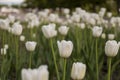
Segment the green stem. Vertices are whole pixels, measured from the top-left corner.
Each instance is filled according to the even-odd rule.
[[[30,31],[31,39],[33,39],[33,30],[32,32],[33,29],[31,27]]]
[[[32,52],[30,52],[29,64],[29,68],[31,68],[32,60]]]
[[[76,40],[77,50],[77,54],[79,54],[79,49],[80,51],[79,46],[79,31],[77,26],[76,28]]]
[[[110,79],[111,75],[111,64],[112,58],[110,56],[108,59],[108,80],[112,80]]]
[[[97,38],[96,41],[96,74],[97,80],[99,80],[99,76],[98,67],[98,56],[97,45],[98,47],[97,42]]]
[[[66,64],[67,60],[65,58],[64,61],[64,71],[63,76],[63,80],[65,80],[66,72]]]
[[[55,52],[54,51],[52,39],[50,39],[50,45],[52,50],[52,54],[53,58],[56,71],[57,76],[57,80],[60,80],[58,69],[56,61]]]
[[[18,76],[18,39],[16,35],[15,37],[15,41],[16,47],[15,45],[16,49],[16,79]]]

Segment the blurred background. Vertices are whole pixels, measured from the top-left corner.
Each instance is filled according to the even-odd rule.
[[[119,13],[120,1],[120,0],[0,0],[0,4],[2,8],[5,4],[6,5],[19,8],[35,8],[40,9],[47,8],[51,8],[55,9],[59,7],[60,8],[68,8],[72,9],[76,7],[80,7],[86,10],[93,11],[100,11],[98,10],[102,7],[106,7],[108,11],[110,11],[114,13],[114,14],[118,14]]]

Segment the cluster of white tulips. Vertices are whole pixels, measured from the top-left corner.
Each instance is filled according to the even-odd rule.
[[[120,17],[114,17],[111,12],[107,12],[106,8],[101,8],[99,12],[97,13],[88,12],[85,10],[80,8],[76,8],[73,11],[67,8],[60,9],[58,8],[54,11],[51,9],[46,9],[36,12],[29,12],[24,15],[22,20],[17,19],[14,15],[8,15],[7,17],[3,18],[0,19],[0,46],[1,50],[0,59],[0,69],[1,67],[0,74],[0,80],[72,80],[113,80],[111,79],[116,80],[118,79],[113,77],[117,75],[115,72],[119,66],[120,60],[119,61],[120,55],[118,54],[119,52],[120,42],[119,43],[120,37],[119,39],[120,31]],[[118,72],[119,72],[120,75],[120,69]],[[105,69],[106,71],[103,70]]]

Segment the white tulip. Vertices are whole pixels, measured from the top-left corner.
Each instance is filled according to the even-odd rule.
[[[96,23],[95,19],[93,18],[90,18],[88,21],[90,22],[88,23],[94,26]]]
[[[10,23],[14,23],[15,21],[15,16],[11,15],[10,16],[9,14],[7,19]]]
[[[25,69],[22,69],[21,75],[22,79],[23,80],[33,80],[32,77],[32,76],[29,70]]]
[[[101,38],[104,39],[106,38],[106,34],[104,33],[102,33]]]
[[[38,70],[36,69],[32,69],[31,72],[32,80],[38,80],[38,79],[39,74],[38,76]]]
[[[6,55],[7,52],[6,48],[1,48],[1,55]]]
[[[94,26],[92,30],[94,38],[95,37],[100,37],[102,33],[103,29],[102,27]]]
[[[113,34],[108,34],[108,38],[109,40],[113,40],[115,37],[115,35]]]
[[[6,50],[9,48],[8,44],[5,44],[4,47]]]
[[[86,71],[86,65],[82,63],[78,62],[74,63],[73,62],[71,73],[71,78],[75,80],[82,80],[84,78]]]
[[[47,66],[45,65],[43,65],[39,67],[38,70],[38,80],[49,80],[49,73],[47,69]]]
[[[64,14],[69,14],[70,13],[70,9],[66,8],[64,8],[63,11]]]
[[[25,36],[23,35],[20,36],[20,41],[25,41]]]
[[[120,48],[120,41],[118,43]]]
[[[62,26],[58,28],[59,33],[62,35],[67,35],[69,29],[70,28],[66,26]]]
[[[37,44],[36,42],[32,41],[27,41],[25,44],[27,50],[30,51],[34,51]]]
[[[34,32],[32,36],[34,38],[36,38],[36,34]]]
[[[84,23],[80,23],[80,27],[81,29],[85,29],[85,24]]]
[[[112,13],[110,12],[108,12],[107,15],[108,18],[112,17]]]
[[[115,40],[111,40],[110,42],[110,40],[106,42],[105,47],[105,54],[110,57],[113,57],[117,55],[119,49],[119,45]]]
[[[51,25],[46,25],[42,26],[42,31],[45,37],[47,38],[51,38],[57,35],[57,31],[55,30],[55,26],[50,24]]]
[[[22,69],[21,75],[22,79],[23,80],[48,80],[49,78],[49,72],[46,65],[43,65],[41,66],[37,69]]]
[[[19,23],[17,22],[13,24],[12,29],[12,33],[15,35],[21,35],[22,33],[22,29],[23,31],[22,25]]]
[[[70,41],[61,40],[63,41],[59,42],[61,41],[57,41],[58,48],[59,50],[60,56],[64,58],[68,58],[71,54],[73,49],[73,43]]]
[[[9,28],[9,22],[7,22],[7,20],[0,19],[0,28],[4,30],[8,30]]]

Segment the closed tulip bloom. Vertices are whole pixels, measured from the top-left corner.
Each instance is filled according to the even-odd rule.
[[[42,27],[42,31],[45,37],[47,38],[51,38],[57,35],[57,31],[55,30],[55,26],[53,25],[45,25],[43,26]]]
[[[22,79],[23,80],[48,80],[49,78],[49,73],[47,69],[47,66],[43,65],[41,66],[37,69],[36,68],[34,69],[22,69],[21,75]]]
[[[6,50],[9,48],[8,44],[5,44],[4,47]]]
[[[113,57],[117,55],[119,49],[119,45],[115,40],[111,40],[110,42],[110,40],[106,42],[105,47],[105,54],[110,57]]]
[[[82,63],[78,62],[74,63],[73,62],[71,73],[71,78],[74,80],[82,80],[84,78],[86,71],[86,65]]]
[[[106,38],[106,34],[104,33],[102,33],[101,38],[104,39]]]
[[[84,23],[80,23],[80,27],[81,29],[85,29],[85,24]]]
[[[108,38],[109,40],[113,40],[115,37],[115,35],[113,34],[108,34]]]
[[[8,30],[10,27],[9,26],[9,22],[7,22],[7,20],[0,19],[0,28],[4,30]]]
[[[27,50],[30,51],[34,51],[37,44],[36,42],[32,41],[27,41],[25,44]]]
[[[25,41],[25,36],[23,35],[20,36],[20,41]]]
[[[7,49],[5,48],[1,48],[1,55],[6,55],[7,51]]]
[[[16,22],[15,24],[14,22],[12,29],[12,33],[15,35],[21,35],[22,33],[22,29],[23,31],[22,25],[20,23]]]
[[[38,80],[49,80],[49,73],[47,68],[49,68],[45,65],[43,65],[39,67],[38,70]]]
[[[70,41],[61,40],[63,41],[59,42],[61,41],[57,41],[58,48],[59,50],[60,56],[64,58],[68,58],[71,54],[73,49],[73,43]]]
[[[66,26],[62,26],[58,28],[59,33],[62,35],[67,35],[69,29],[70,28]]]
[[[15,21],[15,16],[11,15],[10,16],[9,14],[7,19],[10,23],[14,23]]]
[[[33,80],[32,76],[33,77],[31,74],[31,71],[33,70],[29,69],[22,69],[21,75],[22,79],[23,80]]]
[[[110,12],[108,12],[107,15],[108,18],[112,17],[112,13]]]
[[[92,33],[93,31],[93,36],[96,37],[100,37],[102,33],[103,29],[102,27],[95,26],[94,28],[93,26]]]

